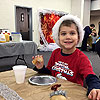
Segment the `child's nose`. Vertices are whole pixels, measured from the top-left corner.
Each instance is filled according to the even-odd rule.
[[[70,38],[72,36],[70,34],[66,34],[66,38]]]

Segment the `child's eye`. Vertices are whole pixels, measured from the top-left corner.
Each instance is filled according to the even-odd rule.
[[[76,33],[74,32],[69,33],[72,35],[73,35]]]
[[[63,35],[63,36],[67,34],[64,32],[60,34]]]

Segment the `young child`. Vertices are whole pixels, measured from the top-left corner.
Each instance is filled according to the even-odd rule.
[[[88,87],[88,91],[87,94],[89,99],[96,100],[100,100],[100,83],[99,79],[95,74],[93,71],[93,69],[90,62],[88,58],[83,52],[76,48],[77,45],[82,41],[83,37],[84,34],[82,25],[80,24],[80,20],[76,16],[70,15],[65,15],[59,19],[56,23],[53,28],[53,37],[55,41],[55,42],[61,47],[53,51],[49,60],[47,67],[44,66],[44,62],[43,59],[41,60],[37,60],[37,62],[35,62],[35,66],[34,70],[39,72],[42,73],[51,74],[52,76],[67,80],[75,83],[80,84],[83,86],[83,81],[86,80],[86,83]],[[33,57],[33,60],[36,59],[43,58],[42,55],[38,55],[35,57]]]
[[[91,34],[92,42],[92,49],[93,53],[95,50],[95,46],[97,38],[97,34],[95,29],[93,29]]]

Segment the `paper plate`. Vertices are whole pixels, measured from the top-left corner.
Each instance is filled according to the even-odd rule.
[[[41,76],[33,76],[29,78],[29,83],[36,85],[50,85],[56,82],[58,80],[56,78],[52,76],[43,75]]]

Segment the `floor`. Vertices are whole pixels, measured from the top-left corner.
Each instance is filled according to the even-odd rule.
[[[100,58],[96,52],[88,51],[90,52],[85,51],[84,52],[88,57],[90,60],[92,64],[93,70],[96,74],[99,78],[100,72]]]

